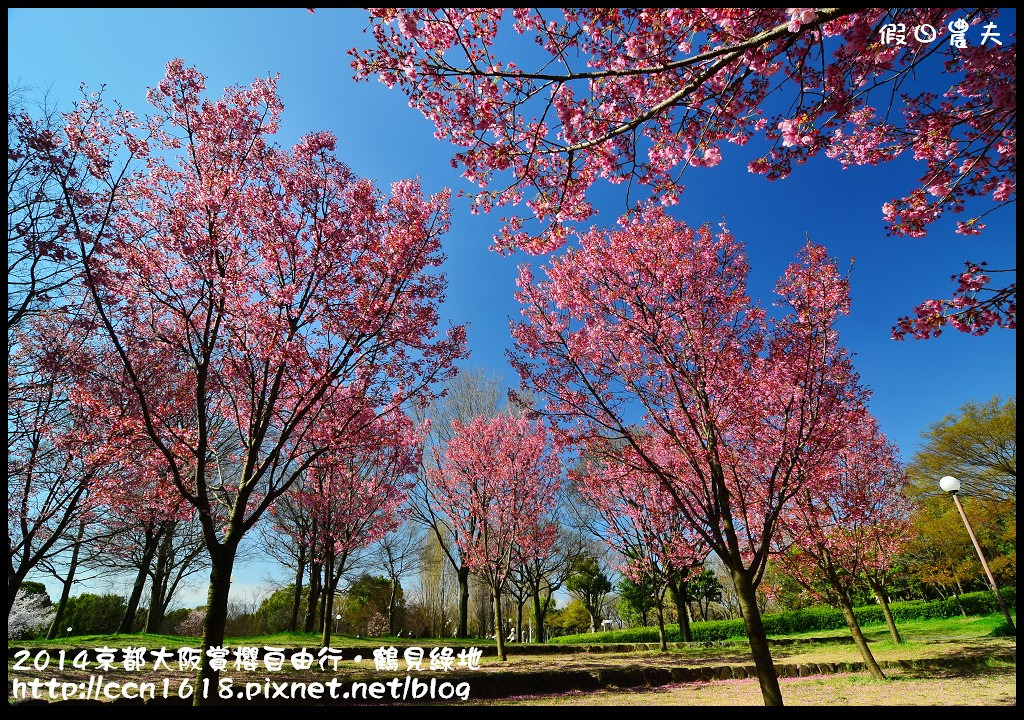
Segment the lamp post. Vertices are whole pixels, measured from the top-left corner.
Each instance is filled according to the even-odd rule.
[[[335,633],[338,633],[339,631],[338,629],[340,625],[341,614],[336,614],[336,618]]]
[[[982,550],[970,524],[958,496],[961,485],[957,478],[950,476],[945,476],[938,481],[940,488],[951,495],[968,533],[999,604],[1004,614],[1005,619],[1011,631],[1015,634],[1015,627],[1010,614],[1005,604],[994,577],[983,554]]]

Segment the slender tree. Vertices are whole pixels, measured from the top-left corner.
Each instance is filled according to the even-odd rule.
[[[90,99],[68,117],[68,146],[88,159],[89,171],[117,191],[92,200],[94,207],[105,199],[116,225],[99,228],[68,206],[86,282],[106,341],[100,358],[123,371],[125,382],[113,388],[84,376],[79,385],[83,404],[103,416],[109,393],[128,392],[135,410],[121,431],[146,443],[168,482],[198,511],[211,568],[203,647],[222,645],[231,573],[240,541],[274,502],[317,461],[411,400],[429,397],[433,381],[444,380],[463,351],[464,331],[460,326],[439,338],[436,327],[445,278],[433,270],[442,260],[439,237],[448,226],[447,193],[425,199],[414,181],[395,182],[389,199],[333,157],[335,138],[328,133],[309,134],[288,151],[269,143],[282,109],[274,77],[230,89],[216,101],[204,100],[205,77],[176,59],[148,96],[155,109],[145,122],[106,111],[100,100]],[[147,156],[145,168],[129,176],[111,175],[123,155]],[[199,682],[216,688],[218,675],[204,654]],[[176,422],[177,415],[182,407],[192,408],[190,422]]]
[[[70,401],[75,385],[69,372],[70,359],[86,341],[87,334],[75,330],[73,313],[62,311],[38,311],[21,321],[20,327],[9,329],[7,429],[8,455],[7,471],[8,515],[8,615],[21,585],[30,572],[78,545],[74,531],[82,521],[91,522],[95,493],[89,492],[101,478],[119,473],[119,466],[93,458],[91,451],[96,445],[84,435],[102,425],[79,412]]]
[[[433,479],[442,508],[458,531],[458,547],[467,564],[487,582],[493,595],[493,607],[498,654],[502,661],[506,660],[501,603],[501,594],[515,565],[538,553],[552,540],[553,528],[546,531],[529,530],[539,524],[544,513],[552,504],[559,485],[560,464],[550,445],[544,424],[506,415],[500,415],[492,419],[476,418],[468,426],[453,420],[453,433],[442,460],[438,457]]]
[[[888,516],[885,500],[902,492],[902,473],[895,459],[896,453],[871,417],[867,417],[850,429],[848,441],[831,462],[818,467],[819,481],[799,492],[782,515],[776,541],[785,548],[774,559],[783,571],[812,593],[840,609],[869,671],[875,678],[884,679],[885,675],[873,656],[856,618],[853,607],[855,590],[866,584],[865,573],[888,565],[899,552],[905,537],[906,516]]]
[[[603,521],[598,532],[624,561],[619,570],[636,586],[651,585],[659,621],[659,638],[662,651],[668,650],[664,624],[664,597],[670,586],[676,596],[680,631],[683,641],[692,641],[685,601],[689,576],[699,574],[710,549],[678,510],[671,496],[655,477],[618,465],[598,462],[593,464],[576,480],[581,492],[594,506]],[[589,454],[599,456],[604,453],[597,451]]]
[[[388,607],[388,625],[389,635],[393,636],[399,631],[396,613],[398,597],[402,578],[418,569],[421,538],[416,526],[407,521],[404,525],[381,538],[375,544],[373,549],[374,563],[384,571],[391,585]]]
[[[442,450],[452,438],[452,421],[457,420],[467,426],[475,417],[493,417],[498,414],[504,393],[499,377],[495,374],[479,368],[463,369],[446,385],[444,394],[421,412],[422,418],[431,420],[426,440],[431,449]],[[435,489],[431,483],[431,464],[436,456],[432,451],[424,453],[424,464],[418,475],[418,481],[410,496],[410,509],[413,520],[427,528],[434,536],[441,551],[457,575],[459,591],[458,618],[455,637],[468,638],[468,625],[470,594],[470,568],[460,555],[458,539],[459,528],[450,525],[445,513],[435,511],[438,506]]]
[[[590,554],[581,554],[575,560],[571,567],[565,587],[578,598],[590,617],[590,633],[596,632],[601,626],[602,612],[605,600],[612,589],[612,583],[596,555]]]
[[[582,534],[555,522],[554,527],[554,539],[543,553],[537,553],[533,558],[525,558],[520,566],[524,581],[529,589],[532,605],[534,625],[534,643],[546,643],[546,618],[555,605],[555,593],[564,586],[577,559],[583,552],[583,539]],[[549,532],[543,524],[536,527],[541,532]]]
[[[409,484],[406,479],[420,463],[421,439],[407,416],[400,413],[379,418],[368,428],[358,444],[351,444],[323,457],[309,469],[309,477],[301,490],[301,499],[316,522],[317,534],[311,538],[312,551],[324,567],[323,646],[330,647],[335,596],[339,582],[353,553],[378,541],[399,526],[398,509],[406,500]]]
[[[512,360],[523,380],[546,404],[545,413],[555,419],[563,445],[591,443],[609,461],[655,476],[682,515],[728,568],[738,596],[766,704],[781,704],[782,698],[754,592],[764,572],[777,519],[788,501],[815,480],[810,470],[841,448],[847,426],[861,411],[864,394],[833,326],[848,309],[848,283],[823,248],[809,243],[777,285],[782,317],[770,318],[745,293],[747,266],[741,247],[727,231],[693,230],[654,208],[623,222],[618,230],[606,233],[594,230],[581,239],[581,248],[552,261],[543,280],[535,280],[529,266],[521,267],[518,294],[525,319],[512,328],[518,346]]]

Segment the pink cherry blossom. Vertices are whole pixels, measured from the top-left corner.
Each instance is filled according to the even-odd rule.
[[[520,206],[494,238],[495,250],[546,253],[563,246],[596,211],[587,190],[602,180],[630,188],[630,202],[647,200],[643,190],[667,206],[679,202],[684,168],[718,166],[728,144],[742,147],[758,136],[772,147],[746,162],[750,172],[778,181],[815,156],[824,155],[846,166],[883,164],[902,157],[921,166],[919,178],[883,205],[882,217],[887,233],[923,239],[932,223],[972,202],[983,213],[1015,201],[1015,41],[955,48],[946,41],[931,46],[916,40],[911,29],[926,25],[941,29],[964,12],[956,8],[628,8],[516,9],[510,24],[501,8],[418,8],[415,37],[407,13],[391,8],[370,9],[369,48],[349,50],[356,79],[376,78],[400,90],[457,150],[452,163],[481,190],[471,196],[473,213],[501,206]],[[905,44],[883,43],[879,30],[887,24],[906,27]],[[972,24],[996,20],[998,9],[970,10]],[[957,223],[960,235],[980,234],[983,223]]]
[[[766,640],[757,628],[754,588],[761,580],[778,519],[793,497],[818,483],[816,468],[828,462],[843,445],[846,429],[862,416],[866,395],[838,338],[834,323],[849,311],[849,284],[823,247],[808,243],[777,284],[779,313],[772,318],[746,294],[747,261],[743,247],[723,226],[717,233],[709,226],[693,229],[653,207],[622,219],[616,231],[593,230],[580,237],[580,246],[550,260],[539,279],[528,265],[521,266],[518,283],[523,319],[512,327],[517,346],[511,358],[526,388],[547,401],[543,412],[555,423],[553,430],[560,447],[584,447],[608,468],[627,468],[657,480],[674,509],[729,568],[744,605],[751,645],[766,701],[781,702]]]

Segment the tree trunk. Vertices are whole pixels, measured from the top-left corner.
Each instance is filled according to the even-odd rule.
[[[495,624],[495,634],[498,656],[501,661],[506,661],[507,659],[505,647],[500,596],[500,591],[496,590],[493,593],[494,620]]]
[[[880,605],[887,624],[892,642],[896,644],[902,644],[903,640],[899,632],[894,620],[886,593],[882,587],[873,582],[869,581],[873,591]]]
[[[962,592],[962,588],[960,588],[958,580],[954,582],[953,593],[954,597],[962,615],[966,620],[968,616],[960,598],[960,593]]]
[[[532,593],[534,612],[534,620],[536,633],[534,643],[544,643],[544,613],[542,613],[539,588]]]
[[[672,586],[672,592],[677,611],[680,635],[683,642],[692,642],[692,634],[690,626],[687,598],[688,592],[688,583],[685,581],[681,581]]]
[[[456,637],[461,638],[468,638],[468,632],[469,592],[469,567],[463,566],[458,569],[458,579],[460,592],[459,613],[458,626]]]
[[[495,632],[493,625],[494,620],[493,616],[493,612],[483,612],[486,621],[483,633],[485,636],[489,636]],[[489,607],[493,610],[494,595],[492,591],[488,588],[488,600],[486,606]]]
[[[323,633],[325,620],[329,611],[326,606],[328,598],[328,594],[330,587],[331,577],[325,565],[324,572],[324,577],[321,586],[316,628],[318,633]]]
[[[389,636],[394,637],[394,606],[398,599],[398,578],[391,578],[391,596],[388,600],[387,605],[387,631]]]
[[[165,530],[157,557],[157,564],[153,574],[150,600],[146,626],[146,633],[159,633],[163,622],[164,610],[167,604],[166,599],[167,585],[171,571],[169,565],[173,560],[173,544],[174,532],[173,526]]]
[[[850,603],[843,598],[840,602],[842,611],[846,620],[854,640],[870,674],[877,679],[886,679],[884,674],[874,657],[862,632],[857,621],[852,607]]]
[[[325,595],[323,605],[323,610],[322,647],[330,647],[334,610],[334,600],[336,585],[334,567],[335,559],[332,555],[325,566]],[[338,577],[340,580],[340,573]]]
[[[663,595],[657,605],[657,613],[659,637],[660,651],[665,652],[668,650],[667,645],[667,641],[665,628],[663,602]]]
[[[517,602],[518,606],[517,611],[516,634],[515,642],[522,642],[523,634],[522,630],[523,616],[523,608],[525,601],[525,597],[521,602],[517,597]]]
[[[303,627],[303,631],[307,633],[313,633],[315,617],[315,612],[320,592],[321,564],[313,560],[310,565],[310,582],[308,598]]]
[[[739,605],[744,622],[752,655],[757,672],[762,695],[766,706],[783,706],[783,701],[776,671],[757,604],[756,594],[750,578],[744,571],[730,570]]]
[[[233,564],[235,559],[236,547],[229,545],[222,545],[209,549],[211,565],[206,617],[204,622],[203,651],[193,701],[194,705],[212,705],[219,703],[218,688],[220,672],[211,666],[211,657],[204,651],[209,647],[223,647]]]
[[[147,578],[150,565],[158,547],[162,534],[161,530],[153,533],[147,530],[144,552],[131,595],[130,595],[125,612],[117,632],[122,633],[131,633],[134,623],[138,607]]]
[[[290,619],[288,627],[289,632],[295,632],[298,624],[298,616],[301,603],[303,580],[305,572],[306,554],[306,546],[300,544],[297,570],[296,574],[292,613]]]
[[[78,559],[85,528],[85,523],[80,521],[78,535],[74,545],[68,571],[63,583],[62,591],[55,615],[45,639],[51,640],[57,638],[61,628],[75,574],[77,569]]]

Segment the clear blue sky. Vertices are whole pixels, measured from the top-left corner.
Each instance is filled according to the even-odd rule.
[[[948,277],[962,268],[964,260],[987,260],[992,268],[1016,267],[1014,206],[987,217],[988,231],[976,238],[954,235],[952,220],[935,223],[924,240],[885,237],[880,205],[907,190],[923,169],[908,159],[880,167],[844,169],[823,157],[796,169],[789,180],[771,183],[745,170],[756,150],[727,145],[719,168],[689,170],[681,203],[671,211],[693,225],[725,219],[734,235],[748,245],[751,268],[751,296],[770,305],[772,287],[808,234],[845,262],[857,258],[852,278],[853,312],[841,325],[841,339],[854,353],[857,370],[874,393],[871,408],[908,460],[924,427],[968,401],[1015,393],[1016,332],[998,329],[981,338],[948,331],[936,340],[893,342],[888,335],[895,319],[926,298],[948,296],[953,286]],[[161,79],[166,62],[178,56],[204,73],[212,95],[225,86],[280,72],[279,91],[285,105],[278,141],[289,145],[305,132],[327,129],[339,136],[337,155],[358,173],[385,186],[393,180],[419,175],[427,192],[468,187],[449,162],[454,148],[433,138],[434,126],[406,104],[405,96],[376,82],[354,83],[345,50],[368,45],[365,12],[347,9],[227,10],[8,10],[9,83],[46,88],[62,110],[78,98],[78,84],[106,85],[106,96],[141,114],[146,110],[145,91]],[[471,216],[467,205],[455,199],[451,232],[445,240],[449,289],[444,315],[454,323],[469,322],[470,365],[492,368],[504,374],[510,386],[519,382],[504,358],[511,341],[507,325],[520,309],[513,296],[517,262],[544,260],[525,256],[503,257],[486,250],[498,224],[497,216]],[[624,207],[617,189],[599,191],[599,224],[611,225]],[[1015,14],[1011,10],[998,19],[1004,40],[1015,30]],[[257,585],[263,569],[243,571],[246,581]]]

